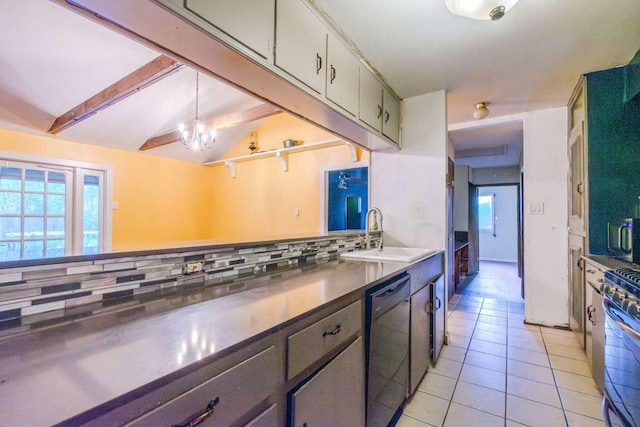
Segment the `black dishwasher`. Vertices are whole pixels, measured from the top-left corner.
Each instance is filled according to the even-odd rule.
[[[366,344],[367,380],[367,427],[386,427],[392,419],[407,397],[409,392],[409,367],[410,277],[405,274],[394,278],[372,289],[367,292],[366,317],[367,338]]]

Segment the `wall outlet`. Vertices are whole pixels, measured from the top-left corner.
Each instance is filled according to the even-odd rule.
[[[194,273],[201,272],[204,270],[204,266],[205,262],[203,261],[189,261],[184,264],[182,270],[183,274],[190,274]]]

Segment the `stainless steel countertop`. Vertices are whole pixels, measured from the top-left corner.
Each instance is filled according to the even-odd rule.
[[[230,349],[335,301],[353,292],[358,292],[407,269],[412,263],[374,262],[335,260],[314,265],[310,272],[284,272],[278,280],[271,279],[268,283],[248,290],[182,307],[148,314],[118,315],[97,316],[37,330],[0,341],[0,411],[3,425],[52,425],[98,406],[178,371],[190,372],[198,361],[213,361]],[[166,304],[162,299],[148,304]],[[258,280],[250,276],[247,281]]]

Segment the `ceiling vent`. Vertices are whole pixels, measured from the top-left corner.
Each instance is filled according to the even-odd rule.
[[[460,158],[479,157],[486,156],[507,155],[507,145],[501,145],[499,146],[493,146],[473,148],[455,150],[455,158]]]

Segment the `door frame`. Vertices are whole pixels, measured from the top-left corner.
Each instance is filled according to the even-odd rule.
[[[328,192],[328,178],[329,172],[341,170],[358,169],[358,168],[367,167],[368,169],[367,177],[368,183],[367,197],[371,201],[371,188],[370,184],[371,180],[371,171],[370,162],[368,161],[361,161],[338,164],[325,165],[320,168],[320,194],[319,231],[322,236],[328,234]]]

